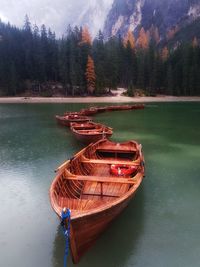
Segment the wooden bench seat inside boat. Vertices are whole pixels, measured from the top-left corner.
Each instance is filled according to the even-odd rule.
[[[71,180],[78,181],[76,180],[85,181],[93,182],[106,183],[111,183],[128,184],[135,184],[135,181],[132,179],[126,178],[110,177],[91,176],[74,175],[72,176],[65,177],[67,178],[65,179]]]
[[[84,159],[80,162],[86,163],[101,164],[108,164],[112,165],[113,164],[117,165],[120,164],[128,166],[138,165],[139,167],[139,164],[138,163],[134,163],[134,162],[130,160],[131,161],[124,161],[123,159],[121,160],[105,159]]]

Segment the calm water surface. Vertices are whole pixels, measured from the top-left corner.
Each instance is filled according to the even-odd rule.
[[[95,120],[106,124],[114,128],[113,140],[120,141],[135,139],[142,143],[146,162],[146,177],[134,200],[98,241],[94,247],[88,252],[77,266],[84,267],[132,267],[198,267],[200,263],[200,123],[200,103],[161,103],[159,104],[148,104],[145,110],[103,113],[96,116]],[[50,206],[48,194],[49,187],[54,177],[54,169],[61,163],[83,147],[80,143],[75,140],[69,130],[57,126],[54,119],[54,114],[61,114],[66,110],[78,110],[87,105],[73,104],[5,104],[0,106],[0,267],[63,267],[64,240],[59,228],[59,221]],[[69,257],[68,266],[74,266]]]

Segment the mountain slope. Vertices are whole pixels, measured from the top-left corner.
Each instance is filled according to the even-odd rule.
[[[191,23],[200,17],[200,0],[170,0],[166,1],[158,0],[115,0],[105,22],[104,29],[104,35],[107,39],[111,36],[120,34],[123,35],[130,29],[137,35],[139,29],[143,26],[146,31],[153,25],[158,28],[162,40],[166,37],[168,31],[176,28],[176,32],[187,25]]]
[[[78,16],[75,17],[73,23],[71,23],[75,26],[76,25],[81,26],[86,25],[88,26],[93,37],[97,34],[100,29],[102,29],[108,13],[112,5],[113,0],[99,0],[97,1],[92,0],[84,2],[83,8],[80,10]]]
[[[70,24],[73,26],[82,26],[86,24],[89,28],[93,36],[95,36],[99,29],[102,29],[107,15],[112,5],[113,0],[75,0],[60,0],[54,1],[48,0],[32,1],[28,0],[18,1],[11,1],[1,0],[0,19],[5,22],[9,22],[14,25],[21,27],[23,26],[24,20],[26,13],[33,24],[36,23],[39,27],[44,24],[51,28],[59,37],[65,34],[68,25]]]

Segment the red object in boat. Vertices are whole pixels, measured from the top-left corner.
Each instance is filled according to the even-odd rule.
[[[110,171],[112,171],[110,172],[116,176],[129,176],[133,174],[137,171],[138,167],[139,166],[130,166],[119,164],[112,164],[111,167]]]

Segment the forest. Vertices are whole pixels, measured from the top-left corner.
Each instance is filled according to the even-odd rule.
[[[118,87],[127,88],[127,94],[133,97],[136,93],[148,95],[164,94],[181,96],[180,95],[189,96],[200,95],[200,48],[198,40],[195,35],[192,42],[177,43],[174,47],[168,45],[171,43],[161,44],[158,30],[153,25],[148,31],[141,28],[137,37],[137,39],[130,30],[124,37],[116,36],[105,40],[101,30],[93,41],[87,27],[73,27],[68,26],[65,33],[62,38],[56,38],[56,35],[43,24],[39,29],[37,25],[31,25],[27,15],[22,29],[0,21],[0,96],[9,96],[24,95],[28,90],[32,94],[38,94],[42,96],[51,96],[55,94],[70,95],[79,95],[84,96],[89,94],[100,95],[111,92],[109,91]]]

